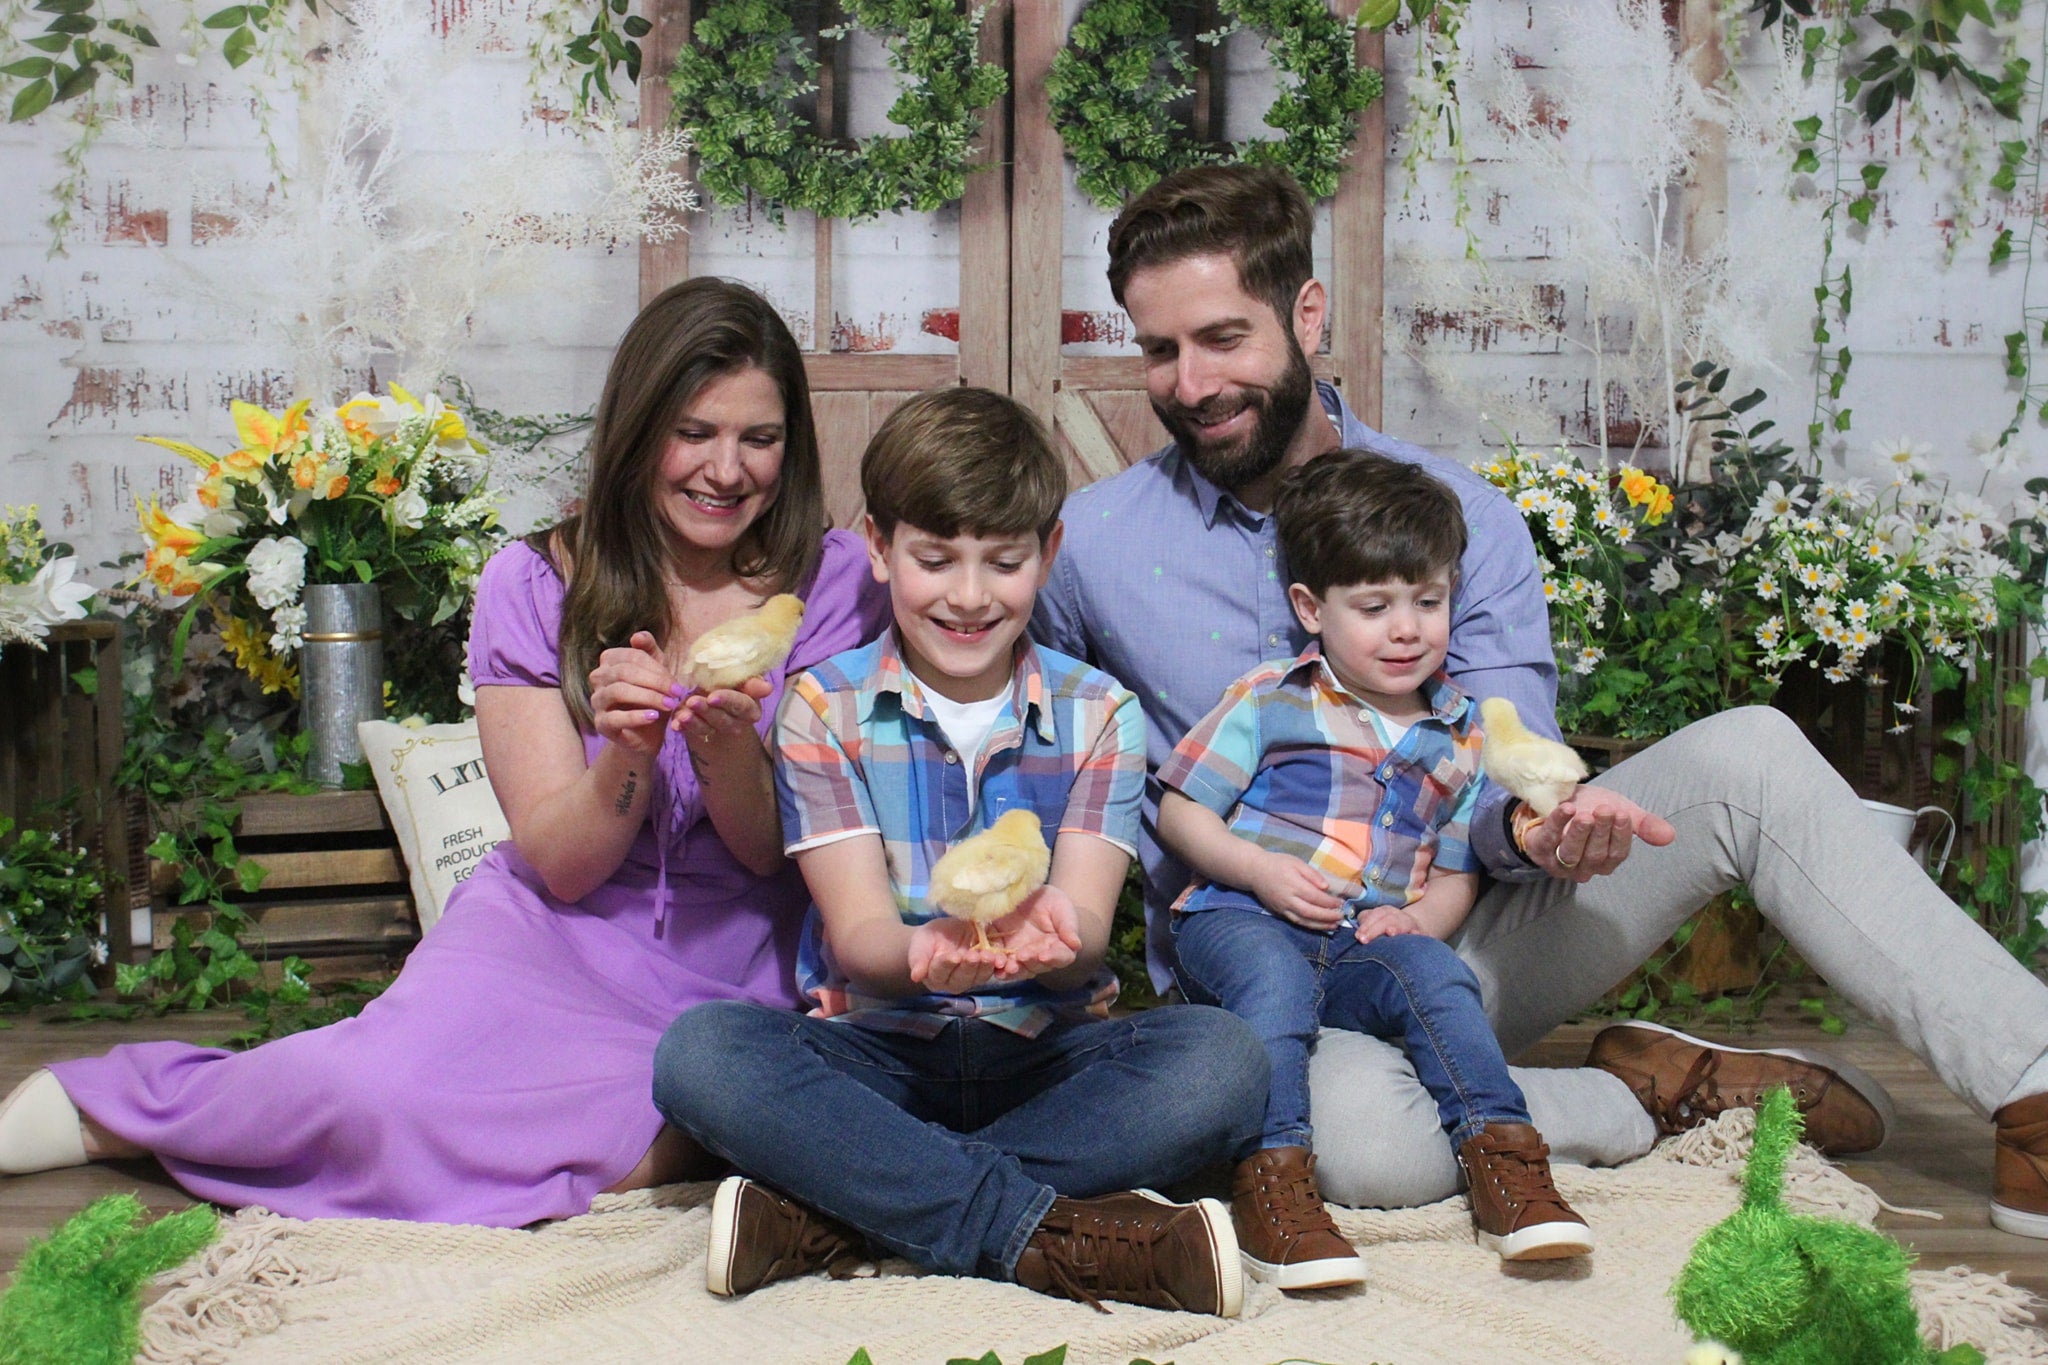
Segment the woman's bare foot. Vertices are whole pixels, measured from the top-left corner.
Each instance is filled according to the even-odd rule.
[[[665,1124],[646,1153],[632,1171],[603,1192],[618,1193],[680,1182],[709,1179],[727,1170],[727,1164],[680,1130]]]
[[[113,1134],[91,1119],[81,1116],[81,1131],[84,1149],[88,1160],[117,1160],[141,1158],[149,1155],[146,1149]]]

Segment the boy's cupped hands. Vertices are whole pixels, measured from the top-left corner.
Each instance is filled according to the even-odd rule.
[[[1005,984],[1065,968],[1074,962],[1082,945],[1077,912],[1071,899],[1056,886],[1048,883],[1029,894],[1014,910],[986,926],[992,948],[980,948],[975,925],[967,920],[941,917],[917,926],[911,937],[908,966],[911,980],[936,993],[965,994],[989,983]]]

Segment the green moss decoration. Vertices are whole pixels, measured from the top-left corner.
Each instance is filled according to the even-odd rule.
[[[1194,69],[1183,43],[1173,34],[1172,15],[1186,0],[1090,0],[1077,19],[1047,81],[1052,120],[1077,168],[1079,189],[1100,207],[1114,209],[1167,174],[1190,166],[1238,161],[1284,166],[1314,200],[1332,196],[1357,129],[1358,115],[1384,92],[1380,72],[1356,65],[1353,21],[1338,18],[1319,0],[1220,0],[1218,11],[1226,26],[1199,39],[1214,44],[1240,29],[1258,32],[1284,81],[1264,121],[1283,136],[1276,140],[1253,140],[1227,147],[1193,142],[1171,106],[1190,93]]]
[[[99,1199],[27,1249],[0,1304],[0,1365],[127,1365],[140,1350],[140,1290],[158,1272],[176,1266],[213,1241],[218,1232],[218,1214],[204,1204],[147,1223],[147,1211],[133,1194],[115,1194]]]
[[[789,207],[833,218],[861,219],[907,208],[932,211],[962,196],[981,112],[1003,95],[1009,78],[999,66],[978,61],[977,46],[982,12],[963,13],[945,0],[842,0],[851,24],[880,35],[905,86],[887,116],[907,131],[901,136],[876,136],[849,147],[820,138],[794,108],[797,100],[815,89],[819,65],[782,0],[715,0],[694,23],[691,42],[679,56],[671,76],[675,120],[695,141],[699,183],[719,203],[740,203],[752,192],[778,224]]]
[[[1907,1283],[1912,1253],[1879,1232],[1840,1220],[1792,1214],[1783,1203],[1783,1176],[1803,1123],[1789,1091],[1781,1085],[1768,1092],[1758,1110],[1754,1145],[1745,1175],[1743,1206],[1702,1235],[1670,1291],[1678,1316],[1697,1338],[1739,1351],[1744,1365],[1983,1365],[1984,1356],[1973,1347],[1962,1344],[1936,1354],[1924,1343]]]

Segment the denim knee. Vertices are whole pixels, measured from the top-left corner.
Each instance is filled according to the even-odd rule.
[[[1448,943],[1424,934],[1384,935],[1363,946],[1356,956],[1385,964],[1395,976],[1411,987],[1441,990],[1446,987],[1461,987],[1479,993],[1477,975]]]
[[[712,1000],[687,1010],[671,1024],[657,1044],[654,1058],[652,1088],[655,1107],[672,1119],[733,1089],[738,1051],[778,1016],[796,1017],[749,1002]]]
[[[1270,1080],[1270,1065],[1266,1049],[1251,1025],[1224,1009],[1202,1005],[1185,1005],[1139,1015],[1142,1024],[1169,1027],[1184,1056],[1193,1063],[1180,1099],[1186,1107],[1185,1118],[1191,1128],[1223,1136],[1228,1154],[1236,1154],[1255,1142],[1262,1128]]]

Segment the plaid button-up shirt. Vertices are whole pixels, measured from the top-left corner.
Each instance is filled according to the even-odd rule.
[[[1296,659],[1264,663],[1231,684],[1216,707],[1178,744],[1159,773],[1159,781],[1224,818],[1234,835],[1307,862],[1328,877],[1347,902],[1346,921],[1372,906],[1408,904],[1421,896],[1430,870],[1473,871],[1480,865],[1469,844],[1468,826],[1485,781],[1479,769],[1481,738],[1468,697],[1440,672],[1422,687],[1431,711],[1389,747],[1377,713],[1340,686],[1313,641]],[[1252,892],[1197,880],[1173,906],[1182,913],[1225,906],[1263,909]]]
[[[1025,641],[1019,650],[1011,691],[971,773],[966,772],[903,663],[893,629],[872,644],[839,654],[793,680],[777,716],[775,770],[785,843],[791,854],[855,833],[881,836],[899,916],[906,925],[918,925],[939,915],[926,902],[931,867],[951,845],[986,828],[1010,808],[1029,808],[1041,819],[1048,845],[1067,833],[1100,837],[1134,854],[1145,773],[1145,725],[1136,698],[1103,672]],[[866,998],[853,989],[833,962],[816,905],[808,911],[799,950],[798,987],[813,1003],[815,1016],[848,1018],[867,1026],[936,1036],[950,1016],[980,1017],[1032,1037],[1060,1016],[1105,1015],[1116,994],[1116,977],[1105,967],[1079,989],[1054,993],[1032,979],[962,995],[935,993],[895,999]]]

